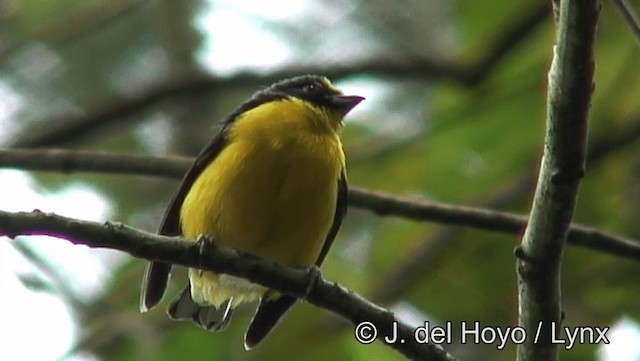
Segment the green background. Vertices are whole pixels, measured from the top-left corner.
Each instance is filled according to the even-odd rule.
[[[9,1],[0,26],[0,79],[21,97],[21,105],[5,121],[2,147],[33,146],[113,151],[161,155],[194,155],[215,132],[215,123],[256,90],[282,75],[294,75],[299,69],[327,75],[344,89],[363,89],[375,95],[349,118],[343,135],[350,184],[418,198],[526,213],[531,202],[544,134],[546,84],[555,32],[549,3],[522,1],[383,1],[341,0],[310,3],[297,16],[278,20],[246,12],[246,20],[278,39],[291,53],[285,62],[259,70],[240,64],[231,74],[217,74],[200,61],[204,44],[220,38],[237,39],[238,50],[259,45],[231,32],[207,33],[194,26],[203,11],[218,11],[228,5],[195,1],[23,1]],[[517,326],[517,290],[513,248],[521,241],[519,236],[378,216],[352,206],[323,268],[324,276],[408,317],[415,325],[452,323],[455,337],[462,321],[502,327]],[[76,352],[89,352],[104,360],[401,360],[401,355],[380,343],[361,345],[354,340],[353,327],[325,310],[299,303],[261,346],[247,354],[242,347],[242,336],[254,309],[244,306],[226,332],[211,335],[188,323],[169,322],[162,307],[145,314],[138,314],[139,284],[145,262],[125,255],[105,286],[104,294],[74,309],[82,331]],[[574,221],[631,238],[639,238],[640,172],[639,156],[640,90],[639,44],[610,1],[604,2],[595,43],[596,67],[589,133],[590,157],[581,187]],[[611,326],[624,317],[638,321],[639,263],[568,245],[564,257],[562,275],[563,308],[568,326]],[[179,181],[129,175],[32,173],[43,193],[53,193],[70,183],[91,187],[110,202],[113,212],[109,218],[146,230],[155,231],[165,206]],[[460,345],[456,337],[446,350],[463,360],[514,360],[514,344],[499,352],[494,345]],[[93,120],[89,126],[47,140],[33,141],[34,137],[67,122]],[[559,354],[562,360],[598,360],[598,346],[580,345]],[[47,280],[24,282],[36,292],[56,292],[56,285]],[[185,273],[174,274],[169,298],[183,286]],[[530,17],[531,26],[517,27]],[[505,52],[498,51],[504,39]]]

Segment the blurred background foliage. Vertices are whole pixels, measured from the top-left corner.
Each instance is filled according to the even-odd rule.
[[[478,205],[521,213],[527,213],[543,140],[547,75],[555,33],[549,2],[496,0],[490,3],[470,0],[384,1],[343,0],[263,2],[258,1],[8,0],[0,1],[0,143],[2,147],[48,147],[191,156],[216,132],[215,123],[257,89],[283,77],[306,72],[325,74],[346,91],[369,98],[349,118],[343,135],[351,185],[463,205]],[[517,326],[517,295],[513,249],[520,237],[430,223],[380,217],[352,207],[323,269],[324,275],[397,312],[414,324],[477,321],[489,326]],[[209,334],[190,324],[169,322],[161,308],[143,315],[138,313],[139,284],[145,262],[125,255],[113,261],[102,291],[88,300],[65,288],[75,280],[72,274],[55,277],[55,265],[46,276],[21,277],[22,282],[36,292],[55,292],[71,306],[80,331],[69,355],[86,354],[101,360],[394,360],[402,357],[379,343],[360,345],[353,338],[353,328],[329,313],[305,304],[298,305],[262,345],[248,354],[242,347],[242,337],[253,310],[246,306],[225,333]],[[640,240],[637,214],[640,209],[640,115],[638,43],[610,2],[605,0],[597,33],[595,88],[591,111],[589,165],[581,189],[575,221]],[[563,264],[563,302],[567,325],[613,326],[620,322],[638,322],[639,263],[569,246]],[[53,194],[71,185],[91,189],[109,204],[108,219],[155,231],[163,210],[178,183],[176,179],[80,173],[66,174],[30,172],[41,193]],[[515,346],[497,352],[495,345],[453,344],[446,348],[461,360],[513,360]],[[581,345],[560,354],[562,360],[605,360],[598,346]],[[18,251],[38,265],[48,264],[34,249],[16,241]],[[184,282],[184,272],[174,276],[169,299]]]

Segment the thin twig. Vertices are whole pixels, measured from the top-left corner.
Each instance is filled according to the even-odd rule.
[[[614,4],[620,13],[632,32],[635,38],[640,46],[640,20],[638,16],[631,5],[627,0],[612,0]]]

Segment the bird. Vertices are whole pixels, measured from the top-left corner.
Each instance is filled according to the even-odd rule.
[[[344,117],[365,97],[344,94],[325,77],[317,75],[302,75],[277,82],[256,92],[223,120],[221,128],[198,155],[166,209],[158,233],[170,236],[179,236],[196,241],[201,236],[209,237],[216,244],[251,253],[286,266],[298,268],[319,267],[325,259],[346,214],[348,192],[345,156],[340,138]],[[240,304],[260,301],[245,334],[244,347],[249,350],[258,345],[297,301],[296,297],[280,293],[238,277],[190,268],[188,284],[167,309],[167,314],[173,320],[190,320],[208,331],[222,331],[229,325],[235,308]],[[140,304],[141,313],[156,306],[162,299],[168,284],[172,264],[152,260],[147,266],[143,280]]]

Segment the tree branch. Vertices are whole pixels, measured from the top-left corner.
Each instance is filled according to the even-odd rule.
[[[0,236],[15,237],[19,235],[44,235],[65,239],[74,244],[121,250],[136,257],[160,261],[242,277],[259,284],[306,300],[316,306],[330,310],[349,320],[355,325],[365,321],[371,322],[378,329],[378,340],[385,336],[392,336],[392,324],[397,325],[397,336],[407,342],[396,342],[389,345],[411,359],[430,360],[456,360],[438,345],[411,342],[414,338],[414,327],[400,322],[393,313],[370,302],[355,293],[333,282],[325,280],[317,273],[283,266],[260,258],[251,254],[209,244],[208,246],[181,238],[161,236],[137,230],[118,223],[100,223],[84,221],[36,211],[15,213],[0,211]]]
[[[411,253],[406,259],[399,263],[398,267],[387,272],[388,276],[376,284],[369,297],[373,301],[385,305],[394,301],[415,284],[429,276],[434,269],[434,262],[442,262],[442,254],[455,240],[461,228],[443,227],[424,241],[422,245]],[[612,134],[607,133],[590,140],[587,155],[587,166],[591,167],[615,152],[637,141],[640,136],[640,113],[636,113],[625,121],[626,126],[618,129]],[[498,209],[503,207],[510,203],[523,199],[534,186],[532,171],[516,177],[508,186],[502,186],[498,193],[483,201],[479,206],[483,208]],[[569,243],[573,242],[571,232],[570,228]]]
[[[0,168],[13,168],[25,170],[62,172],[66,173],[81,172],[91,172],[115,174],[123,174],[145,176],[151,176],[180,179],[193,163],[194,158],[175,156],[166,157],[143,155],[138,154],[95,151],[58,149],[0,149]]]
[[[532,8],[523,18],[507,26],[502,36],[498,36],[489,51],[475,63],[468,65],[453,63],[440,59],[433,60],[416,58],[403,61],[391,61],[387,59],[373,59],[353,64],[328,64],[323,66],[295,65],[289,66],[285,69],[275,71],[266,76],[249,72],[242,72],[227,78],[219,78],[197,71],[174,74],[162,82],[142,91],[134,96],[124,99],[116,97],[102,101],[102,104],[94,105],[85,110],[85,116],[68,114],[41,121],[15,135],[4,147],[44,147],[65,144],[81,137],[88,132],[99,128],[103,125],[117,122],[163,101],[177,97],[199,97],[219,89],[242,85],[256,86],[269,84],[281,79],[305,73],[321,73],[333,79],[338,79],[357,74],[363,74],[412,79],[450,79],[469,87],[477,85],[492,74],[497,64],[545,19],[548,12],[548,4],[542,4]]]
[[[528,337],[524,343],[518,346],[518,361],[558,360],[558,345],[552,343],[552,332],[561,330],[560,280],[561,260],[576,202],[580,180],[584,174],[587,133],[588,113],[593,86],[593,74],[594,68],[593,45],[600,4],[598,0],[560,0],[557,28],[557,43],[554,49],[554,56],[549,75],[545,145],[539,177],[528,224],[521,244],[516,253],[518,257],[517,265],[519,296],[519,310],[520,325],[526,329]]]
[[[0,168],[9,167],[27,170],[37,170],[71,172],[85,171],[165,177],[181,178],[194,161],[190,157],[162,157],[90,151],[30,149],[0,149]],[[403,197],[379,191],[373,191],[350,185],[349,200],[350,206],[359,207],[380,215],[401,217],[417,221],[429,221],[512,234],[521,234],[526,226],[527,218],[523,215],[477,207],[461,206],[415,198]],[[578,246],[633,260],[640,261],[640,243],[634,240],[606,233],[590,227],[574,224],[569,228],[568,243]]]

